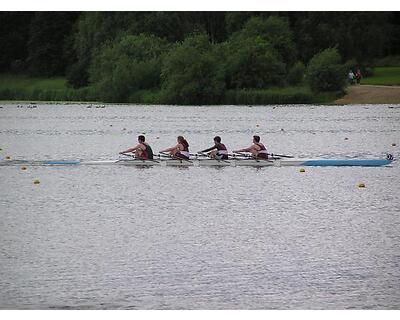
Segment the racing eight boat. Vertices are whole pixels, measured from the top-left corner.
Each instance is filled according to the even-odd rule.
[[[166,158],[159,157],[152,160],[145,160],[133,158],[128,159],[106,160],[16,160],[6,160],[0,161],[0,166],[22,165],[35,166],[92,165],[115,165],[138,166],[182,166],[186,167],[193,166],[197,167],[206,166],[212,166],[225,167],[229,166],[238,167],[242,166],[265,167],[299,166],[318,167],[334,166],[332,167],[345,166],[374,167],[391,165],[394,160],[392,155],[388,154],[386,158],[360,159],[355,158],[337,159],[331,159],[319,158],[315,159],[297,158],[289,158],[274,157],[267,159],[255,159],[251,157],[236,157],[225,160],[219,160],[215,159],[194,157],[187,159]]]

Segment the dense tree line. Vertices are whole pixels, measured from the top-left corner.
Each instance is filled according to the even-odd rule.
[[[82,12],[1,12],[0,17],[0,72],[18,72],[44,76],[66,75],[70,87],[79,88],[89,85],[96,88],[100,98],[106,101],[129,101],[131,95],[142,90],[160,90],[160,101],[168,103],[205,103],[218,101],[226,90],[261,89],[276,86],[296,85],[306,79],[313,90],[340,90],[344,83],[345,67],[351,64],[370,65],[375,59],[400,53],[400,34],[399,13],[393,12]]]

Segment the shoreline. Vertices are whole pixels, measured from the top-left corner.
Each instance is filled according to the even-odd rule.
[[[338,99],[322,103],[295,103],[281,104],[277,103],[267,104],[252,104],[248,103],[242,104],[210,104],[210,106],[222,105],[253,106],[266,106],[270,105],[274,106],[279,105],[339,105],[366,104],[400,104],[400,86],[368,85],[353,85],[347,87],[345,95]],[[57,104],[55,105],[83,104],[100,105],[155,105],[160,106],[165,104],[149,103],[107,103],[99,101],[70,101],[66,100],[54,101],[44,100],[0,100],[0,104]],[[201,106],[199,105],[190,105],[193,106]]]
[[[341,104],[345,105],[354,104],[400,104],[400,86],[394,86],[372,85],[353,85],[346,88],[346,94],[342,97],[338,99],[333,103],[337,104]]]

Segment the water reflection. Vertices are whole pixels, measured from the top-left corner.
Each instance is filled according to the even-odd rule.
[[[399,275],[400,217],[398,213],[400,173],[397,163],[392,168],[309,168],[302,174],[297,168],[205,167],[134,167],[123,166],[31,167],[24,171],[10,166],[0,167],[0,309],[234,309],[396,309],[400,307]],[[400,135],[398,106],[344,106],[211,107],[107,106],[103,108],[88,108],[84,105],[60,106],[39,105],[35,110],[5,104],[0,111],[0,155],[23,159],[117,159],[119,151],[136,143],[136,134],[144,132],[154,151],[162,150],[177,134],[186,134],[193,151],[207,146],[217,132],[230,150],[248,143],[253,133],[259,134],[271,152],[309,157],[368,157],[390,151],[397,155]],[[33,185],[34,179],[39,179],[41,184]],[[357,188],[362,181],[367,188]]]

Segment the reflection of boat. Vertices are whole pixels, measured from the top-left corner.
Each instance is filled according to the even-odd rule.
[[[289,159],[257,160],[252,158],[224,160],[204,159],[193,159],[189,160],[169,159],[141,160],[140,159],[98,160],[89,161],[83,160],[44,160],[40,161],[18,160],[8,160],[0,161],[0,165],[32,165],[45,166],[80,165],[112,165],[143,166],[245,166],[264,167],[273,166],[277,167],[286,166],[351,166],[374,167],[390,165],[394,160],[392,155],[388,155],[386,159],[321,159],[297,159],[293,158]]]

